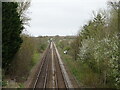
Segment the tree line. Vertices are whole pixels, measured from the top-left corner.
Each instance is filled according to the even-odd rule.
[[[111,87],[120,88],[120,51],[119,47],[120,39],[120,2],[114,1],[112,2],[108,2],[109,9],[104,11],[102,10],[96,14],[94,14],[94,18],[88,21],[80,30],[76,38],[71,44],[71,48],[72,54],[71,54],[74,60],[81,62],[81,63],[87,65],[90,69],[91,67],[92,72],[97,73],[99,76],[99,84],[103,84],[106,86]]]

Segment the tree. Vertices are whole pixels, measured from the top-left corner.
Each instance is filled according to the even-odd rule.
[[[31,19],[26,15],[26,12],[29,6],[30,6],[30,2],[25,1],[23,2],[3,2],[2,5],[2,63],[3,69],[7,70],[7,69],[10,65],[12,61],[14,56],[19,49],[22,42],[21,35],[22,31],[25,29],[25,25],[28,25],[28,21]]]
[[[28,12],[27,11],[30,6],[30,2],[28,2],[25,0],[23,2],[19,2],[18,5],[18,13],[20,16],[21,22],[22,20],[22,24],[24,27],[25,30],[25,25],[29,25],[29,22],[28,22],[30,19],[27,15]]]
[[[10,65],[10,61],[11,62],[13,57],[18,50],[22,42],[22,39],[20,37],[20,33],[21,33],[23,29],[22,22],[20,19],[20,16],[17,11],[18,4],[14,2],[3,2],[2,5],[2,65],[4,69],[8,67]]]

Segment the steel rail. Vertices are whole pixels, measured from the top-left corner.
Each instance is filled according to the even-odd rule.
[[[54,55],[55,55],[54,51],[54,47],[52,42],[52,55],[53,63],[52,63],[55,68],[54,69],[54,74],[55,82],[54,80],[55,86],[57,89],[58,87],[58,81],[56,73],[56,67]]]
[[[50,44],[47,49],[44,56],[43,57],[41,63],[40,69],[38,74],[37,75],[37,79],[35,81],[33,88],[33,90],[35,90],[36,86],[38,82],[39,77],[41,73],[41,72],[46,60],[47,54],[51,44]]]
[[[48,73],[48,68],[50,60],[49,60],[47,65],[45,78],[44,87],[42,88],[46,88],[46,86],[48,74],[47,71]]]
[[[54,55],[52,56],[53,58],[51,59],[54,59],[53,63],[54,61],[54,81],[53,82],[55,83],[55,87],[53,88],[59,88],[58,85],[59,87],[58,83],[59,85],[58,81],[59,83],[58,79],[59,77],[57,75],[60,73],[57,74],[56,70],[57,72],[57,67],[60,71],[62,76],[60,77],[64,79],[63,80],[66,90],[67,89],[68,89],[72,87],[72,86],[67,74],[65,73],[67,73],[64,68],[63,63],[60,62],[60,58],[61,59],[59,55],[57,54],[59,54],[57,50],[56,46],[54,42],[51,42],[45,52],[44,56],[43,57],[40,66],[41,64],[40,68],[39,73],[38,71],[37,77],[34,84],[33,89],[34,90],[36,89],[34,88],[36,88],[39,81],[40,76],[42,72],[42,70],[45,70],[45,74],[44,72],[45,76],[43,80],[43,88],[46,88],[47,84],[47,81],[49,72],[48,72],[50,60],[47,61],[47,58],[49,58],[49,55]],[[53,53],[54,54],[49,54],[49,53]],[[55,66],[58,65],[58,67]],[[56,59],[56,61],[54,60]],[[46,65],[46,69],[45,67]]]
[[[72,84],[69,78],[64,66],[59,54],[57,49],[55,43],[53,42],[54,47],[56,52],[56,54],[58,58],[59,63],[62,74],[65,82],[66,88],[71,89],[69,88],[73,88]]]
[[[62,70],[60,65],[59,59],[56,51],[55,45],[53,43],[54,51],[55,51],[55,56],[56,56],[58,61],[56,61],[56,64],[58,62],[59,65],[59,67],[62,74],[63,82],[64,82],[66,88],[68,88],[68,85],[65,78],[65,79],[63,71]],[[58,82],[58,79],[57,79],[57,82]],[[58,77],[57,78],[58,78]]]

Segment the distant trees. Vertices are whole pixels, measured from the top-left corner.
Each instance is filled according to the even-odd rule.
[[[3,69],[7,69],[10,65],[10,64],[12,61],[14,56],[20,47],[20,46],[22,42],[21,36],[20,35],[25,27],[23,26],[28,22],[26,21],[30,19],[26,17],[25,16],[25,12],[27,9],[28,4],[24,3],[24,4],[16,2],[3,2],[2,5],[2,65]]]
[[[74,54],[73,56],[76,61],[76,56],[78,60],[84,64],[88,65],[92,70],[93,72],[98,74],[99,76],[99,84],[102,85],[102,84],[107,87],[115,87],[120,88],[120,69],[119,65],[120,61],[119,60],[120,56],[119,47],[119,26],[120,22],[119,21],[120,15],[118,15],[118,14],[120,10],[119,6],[118,8],[119,2],[111,2],[110,6],[112,6],[108,12],[110,12],[106,15],[101,13],[98,13],[93,19],[88,22],[88,24],[84,25],[82,29],[76,39],[71,45],[72,45],[72,47]],[[117,13],[115,10],[117,9]],[[115,7],[116,9],[114,9]]]

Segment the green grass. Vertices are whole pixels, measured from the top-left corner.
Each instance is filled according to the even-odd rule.
[[[101,86],[99,82],[99,77],[98,79],[99,75],[93,72],[92,71],[88,66],[84,64],[79,61],[77,61],[73,60],[71,56],[67,54],[64,54],[62,49],[58,48],[60,54],[63,61],[67,66],[70,71],[76,79],[82,88],[83,87],[97,87]]]
[[[2,87],[7,86],[7,81],[2,81],[2,86],[4,86]]]
[[[32,63],[32,67],[33,66],[39,62],[40,61],[40,57],[41,53],[40,53],[36,51],[35,51],[33,55]]]
[[[25,88],[25,87],[23,83],[19,83],[19,88]]]

